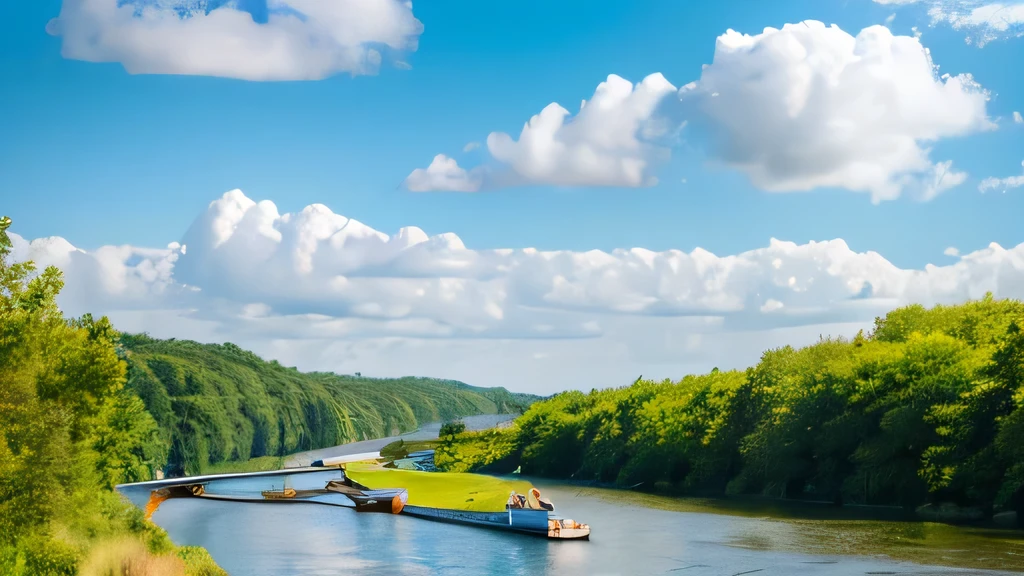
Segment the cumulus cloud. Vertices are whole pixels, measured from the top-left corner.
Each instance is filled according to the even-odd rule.
[[[944,251],[944,255],[952,257],[958,257],[960,254],[959,250],[955,247],[950,246],[952,247],[947,247]]]
[[[987,94],[967,75],[937,77],[930,54],[915,37],[895,36],[884,26],[867,27],[854,37],[834,25],[810,21],[747,36],[731,30],[717,39],[713,63],[704,69],[699,80],[680,89],[681,100],[696,112],[694,122],[709,134],[715,158],[746,173],[757,187],[771,191],[805,191],[820,187],[839,187],[870,194],[873,202],[895,199],[906,189],[926,200],[964,181],[967,175],[952,171],[950,161],[934,163],[929,159],[929,142],[993,127],[986,114]]]
[[[840,239],[800,244],[772,239],[766,247],[724,257],[702,250],[539,251],[533,248],[477,250],[465,246],[455,233],[431,235],[411,226],[389,235],[316,204],[296,213],[280,214],[272,201],[256,202],[235,189],[210,204],[185,233],[181,242],[156,249],[114,245],[86,252],[57,237],[27,241],[14,235],[15,257],[63,268],[67,283],[59,303],[70,314],[108,314],[123,330],[146,330],[157,336],[235,342],[305,369],[326,369],[395,375],[416,373],[465,378],[481,384],[515,385],[503,378],[526,377],[539,387],[614,385],[626,370],[677,377],[688,371],[751,364],[763,348],[788,343],[808,343],[824,332],[851,334],[894,306],[914,301],[928,305],[977,298],[992,290],[997,296],[1024,298],[1024,244],[1007,250],[996,244],[965,255],[949,266],[927,266],[922,270],[900,269],[875,252],[856,252]],[[551,376],[580,370],[585,382]],[[494,368],[513,364],[506,375],[496,375]],[[748,343],[741,349],[732,345],[741,339]]]
[[[525,124],[517,140],[505,133],[493,132],[486,138],[486,148],[494,164],[467,171],[459,167],[455,161],[442,155],[436,156],[430,167],[416,170],[407,178],[406,185],[411,190],[465,191],[467,179],[480,182],[476,189],[522,185],[591,186],[641,187],[656,184],[653,168],[670,158],[670,149],[657,142],[674,128],[657,112],[662,101],[677,89],[660,74],[652,74],[636,85],[616,75],[611,75],[599,85],[590,101],[584,101],[575,117],[558,103],[551,103]],[[447,177],[428,178],[432,170]]]
[[[405,179],[405,185],[408,190],[415,192],[422,192],[439,190],[461,192],[475,192],[480,190],[483,180],[484,169],[468,171],[460,167],[456,160],[443,154],[438,154],[426,169],[417,168]]]
[[[978,188],[981,193],[991,190],[1001,190],[1005,193],[1007,190],[1024,186],[1024,170],[1021,175],[1002,178],[990,177],[983,179]],[[1024,161],[1021,162],[1022,168],[1024,168]]]
[[[64,0],[59,16],[48,22],[47,31],[62,38],[62,55],[67,58],[95,62],[119,62],[131,74],[177,74],[215,76],[259,81],[282,80],[318,80],[338,73],[375,74],[382,60],[382,49],[397,53],[415,50],[424,26],[413,16],[411,3],[404,0],[268,0],[266,22],[257,22],[253,15],[238,8],[235,2],[214,4],[205,0],[169,0],[124,2],[117,0]]]
[[[730,30],[718,37],[712,64],[705,66],[699,79],[678,90],[660,74],[652,74],[635,86],[616,75],[609,76],[575,117],[559,104],[551,104],[526,124],[517,141],[505,133],[491,133],[486,140],[491,162],[466,170],[449,157],[439,154],[428,168],[415,170],[405,181],[409,190],[476,190],[516,185],[603,186],[636,187],[657,184],[656,169],[670,158],[672,142],[679,133],[694,143],[707,144],[712,158],[747,174],[755,187],[774,192],[806,191],[828,186],[868,193],[874,203],[894,199],[905,193],[926,201],[964,182],[968,174],[954,169],[950,160],[932,161],[929,147],[937,141],[995,127],[987,115],[988,94],[968,74],[938,76],[929,52],[916,37],[893,35],[885,26],[871,26],[854,36],[836,27],[809,20],[749,36]]]
[[[1014,111],[1013,114],[1013,119],[1015,123],[1020,124],[1024,123],[1024,116],[1018,111]]]

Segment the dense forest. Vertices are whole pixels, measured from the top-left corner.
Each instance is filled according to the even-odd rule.
[[[146,477],[150,450],[159,435],[156,423],[144,408],[141,400],[124,387],[126,368],[116,352],[117,334],[106,319],[65,319],[54,301],[63,285],[60,272],[53,266],[37,274],[31,263],[10,263],[11,242],[6,232],[12,221],[0,219],[0,574],[36,576],[121,573],[126,562],[138,573],[211,575],[224,574],[203,549],[175,547],[163,530],[144,520],[143,513],[115,493],[111,488],[119,482]]]
[[[277,456],[355,441],[398,434],[414,430],[422,424],[478,414],[521,413],[538,397],[511,393],[503,388],[478,388],[457,381],[410,377],[394,379],[378,379],[329,373],[303,373],[263,359],[232,344],[200,344],[192,341],[152,339],[144,335],[125,335],[119,338],[128,367],[127,389],[138,395],[161,429],[160,439],[151,451],[151,467],[163,469],[165,457],[171,474],[194,474],[206,471],[209,465],[265,456]]]
[[[929,510],[960,510],[969,517],[986,517],[1001,511],[1017,511],[1017,519],[1024,515],[1024,302],[986,298],[954,306],[904,306],[875,321],[873,332],[848,339],[826,339],[803,349],[785,347],[765,352],[757,365],[744,371],[718,371],[673,382],[639,381],[619,389],[565,392],[533,405],[511,428],[446,437],[435,456],[438,467],[448,470],[509,470],[521,465],[523,474],[594,481],[681,494],[722,495],[750,494],[851,504],[892,505]]]

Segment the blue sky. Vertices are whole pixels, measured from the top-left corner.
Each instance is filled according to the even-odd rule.
[[[344,4],[302,0],[243,1],[139,0],[120,13],[112,0],[38,0],[7,4],[0,33],[0,212],[13,217],[17,255],[62,268],[68,281],[60,303],[67,313],[108,314],[122,330],[204,341],[231,341],[299,368],[382,375],[433,375],[538,392],[623,384],[641,373],[655,378],[751,364],[766,347],[813,342],[820,334],[851,335],[896,305],[962,302],[986,293],[1024,299],[1024,120],[1013,120],[1024,108],[1024,3],[986,4],[985,0],[881,0],[755,2],[452,0],[405,5],[396,0]],[[561,124],[552,102],[570,112]]]
[[[1012,127],[937,143],[936,156],[952,158],[971,180],[927,204],[904,198],[874,206],[865,195],[837,190],[772,195],[755,189],[741,173],[709,166],[698,144],[684,144],[659,176],[661,184],[651,189],[523,187],[476,194],[412,193],[398,187],[407,174],[441,152],[463,159],[462,147],[496,129],[516,134],[525,121],[553,101],[572,110],[611,72],[635,82],[657,71],[679,86],[699,77],[701,65],[711,61],[716,37],[729,28],[749,34],[810,18],[835,23],[852,34],[895,13],[893,33],[906,34],[916,25],[942,72],[969,72],[993,95],[989,115],[1008,116],[1024,106],[1024,82],[1017,72],[1024,46],[1020,40],[997,41],[980,48],[965,44],[962,31],[929,24],[923,7],[882,6],[869,1],[760,3],[456,1],[416,3],[413,11],[425,27],[417,50],[407,56],[411,71],[384,66],[379,75],[303,82],[257,82],[196,76],[130,75],[118,63],[91,63],[61,58],[61,39],[45,34],[46,22],[60,12],[59,0],[10,4],[0,29],[0,71],[9,89],[0,94],[0,190],[5,190],[3,207],[26,237],[61,235],[82,248],[124,243],[159,246],[178,239],[198,212],[224,191],[239,187],[255,199],[273,199],[284,212],[318,202],[389,233],[412,223],[432,233],[455,231],[473,248],[534,246],[578,250],[640,246],[655,249],[702,247],[722,255],[764,246],[770,236],[799,242],[843,237],[855,250],[876,250],[904,268],[944,262],[942,250],[951,245],[967,251],[995,241],[1009,247],[1023,240],[1017,218],[1024,210],[1024,194],[978,194],[975,183],[982,177],[1017,175],[1024,150],[1024,130]]]

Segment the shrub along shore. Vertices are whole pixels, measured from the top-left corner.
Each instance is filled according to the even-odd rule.
[[[683,495],[755,495],[843,504],[898,506],[916,511],[923,519],[958,522],[994,520],[1003,525],[1019,525],[1024,510],[1024,303],[988,295],[982,300],[928,309],[918,305],[900,308],[875,321],[874,330],[851,339],[827,338],[800,350],[788,346],[765,352],[758,364],[744,371],[720,371],[659,382],[644,380],[616,389],[565,392],[532,405],[510,428],[445,437],[434,456],[437,467],[450,471],[510,471],[520,465],[523,474],[601,483]]]

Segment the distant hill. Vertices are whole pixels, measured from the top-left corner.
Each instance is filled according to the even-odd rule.
[[[127,388],[137,393],[160,426],[170,450],[167,467],[172,474],[197,473],[214,464],[316,449],[352,441],[388,436],[413,430],[422,424],[479,414],[520,413],[540,397],[510,392],[503,388],[480,388],[456,381],[419,377],[384,379],[316,372],[306,373],[264,359],[233,344],[203,344],[186,340],[158,340],[145,335],[122,335],[121,348],[129,366]]]

